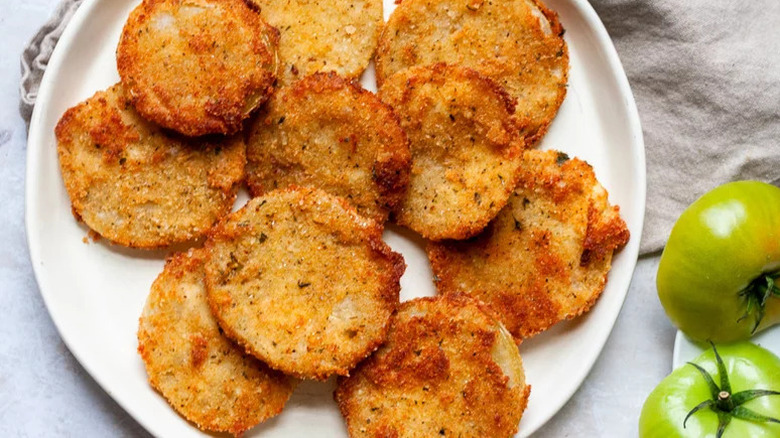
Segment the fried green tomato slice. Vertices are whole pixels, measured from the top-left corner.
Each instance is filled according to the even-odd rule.
[[[218,133],[231,134],[240,130],[244,119],[270,96],[276,76],[278,31],[264,22],[261,17],[241,0],[145,0],[132,11],[124,27],[117,50],[117,67],[123,83],[127,86],[133,105],[147,119],[188,136],[195,136]]]
[[[253,195],[258,196],[277,188],[283,188],[292,184],[318,187],[332,194],[346,198],[356,207],[358,213],[384,223],[390,210],[398,204],[408,182],[411,157],[407,138],[392,110],[374,95],[352,80],[343,79],[334,73],[317,73],[280,90],[270,101],[252,125],[247,146],[247,182]]]
[[[409,68],[386,80],[379,93],[380,98],[396,112],[409,139],[412,157],[411,175],[408,188],[394,213],[397,222],[432,240],[467,238],[481,231],[506,203],[517,179],[524,142],[513,124],[514,103],[504,91],[492,81],[473,70],[453,65],[436,64]]]
[[[429,245],[427,249],[432,266],[438,291],[444,294],[463,293],[483,301],[500,317],[503,323],[518,341],[543,331],[559,321],[575,317],[589,310],[604,289],[614,251],[627,243],[630,234],[619,212],[619,207],[609,205],[607,192],[597,180],[590,165],[578,159],[570,159],[562,152],[530,150],[525,152],[520,180],[509,202],[484,232],[471,240],[458,242],[448,241]]]
[[[174,409],[203,430],[215,432],[227,432],[238,435],[257,424],[280,413],[293,390],[293,382],[281,373],[272,370],[225,337],[221,332],[208,307],[204,281],[205,253],[201,250],[192,250],[187,253],[178,253],[167,260],[164,270],[154,282],[139,322],[138,339],[138,350],[145,364],[150,384],[163,395]]]
[[[375,221],[360,216],[346,201],[316,189],[293,187],[254,198],[213,229],[205,245],[210,254],[206,267],[206,279],[210,306],[225,333],[271,367],[297,377],[323,380],[334,374],[344,375],[384,341],[391,316],[399,301],[400,277],[406,268],[401,255],[393,252],[381,239],[382,229]]]
[[[116,244],[139,248],[158,248],[198,238],[231,209],[244,174],[245,160],[245,145],[241,138],[210,138],[188,139],[172,134],[144,120],[133,108],[123,86],[117,84],[66,111],[56,126],[57,150],[64,183],[71,200],[73,215],[101,236]]]
[[[392,322],[387,342],[346,378],[340,378],[334,396],[345,419],[350,437],[510,437],[515,434],[530,394],[530,386],[526,384],[522,361],[517,347],[506,329],[474,300],[453,295],[430,298],[420,298],[402,303]]]
[[[516,116],[528,144],[534,144],[544,135],[565,97],[568,78],[568,49],[563,37],[563,30],[556,13],[548,9],[539,0],[404,0],[392,13],[380,38],[376,58],[377,81],[380,86],[393,74],[411,66],[441,62],[463,65],[474,69],[496,81],[518,100]]]
[[[333,71],[344,77],[358,78],[367,66],[375,51],[383,23],[383,0],[248,0],[256,6],[265,20],[280,31],[280,36],[278,52],[280,61],[279,74],[279,85],[286,85],[317,72]]]

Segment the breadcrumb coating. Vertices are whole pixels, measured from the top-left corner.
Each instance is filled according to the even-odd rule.
[[[73,214],[98,234],[116,244],[139,248],[159,248],[201,237],[218,219],[229,213],[244,175],[245,145],[240,137],[225,138],[217,137],[189,139],[174,135],[143,119],[133,108],[122,84],[116,84],[107,90],[98,92],[91,98],[66,111],[56,126],[57,150],[64,183],[71,200]]]
[[[432,298],[421,298],[402,303],[393,320],[386,344],[364,362],[347,378],[341,378],[334,396],[345,419],[351,437],[510,437],[515,434],[530,394],[530,386],[526,384],[521,357],[509,333],[474,300],[454,295]]]
[[[266,21],[280,31],[279,47],[278,51],[280,60],[279,75],[279,85],[285,86],[305,77],[318,72],[335,72],[341,76],[349,78],[358,78],[367,66],[375,51],[383,23],[383,0],[248,0],[256,7]]]
[[[164,270],[154,282],[139,322],[138,337],[138,350],[145,364],[150,384],[161,393],[176,411],[205,431],[226,432],[238,435],[259,423],[280,413],[293,390],[293,381],[250,356],[223,335],[207,304],[204,277],[205,253],[201,250],[192,250],[187,253],[178,253],[167,260]]]
[[[517,340],[533,336],[562,320],[575,317],[589,310],[603,291],[611,265],[613,252],[626,244],[629,238],[629,232],[617,206],[609,205],[607,192],[597,180],[591,166],[576,158],[570,159],[562,152],[530,150],[524,154],[521,178],[508,204],[482,234],[468,241],[457,242],[449,241],[429,245],[428,251],[438,291],[444,294],[463,293],[483,301],[494,311]]]
[[[517,179],[520,165],[519,156],[525,145],[513,122],[514,103],[504,91],[492,81],[473,70],[453,65],[435,64],[409,68],[388,79],[380,90],[379,97],[393,108],[409,138],[412,157],[412,165],[409,186],[395,213],[396,221],[432,240],[467,238],[481,231],[506,203]]]
[[[380,37],[376,58],[377,81],[380,86],[392,75],[411,66],[442,62],[461,65],[472,68],[495,81],[517,100],[516,118],[528,145],[532,145],[539,141],[546,132],[565,96],[569,64],[567,45],[563,38],[564,31],[555,12],[548,9],[538,0],[403,0],[392,13]]]
[[[332,374],[346,375],[355,364],[376,349],[384,340],[391,315],[398,304],[401,276],[405,268],[402,256],[393,252],[381,239],[382,228],[374,221],[360,216],[346,201],[316,189],[293,187],[254,198],[240,210],[232,214],[212,230],[205,246],[209,253],[206,269],[206,281],[210,306],[225,333],[271,367],[297,377],[323,380]]]
[[[122,81],[127,87],[131,101],[142,116],[160,125],[188,136],[211,134],[234,134],[242,128],[242,122],[272,94],[277,70],[278,31],[264,22],[243,0],[145,0],[132,11],[124,27],[117,50],[117,66]]]
[[[348,200],[361,214],[384,224],[390,210],[399,203],[408,183],[411,158],[408,141],[395,114],[372,93],[365,90],[356,82],[331,74],[317,73],[280,90],[271,100],[252,125],[248,139],[247,181],[253,195],[258,196],[277,188],[283,188],[292,184],[317,187]]]

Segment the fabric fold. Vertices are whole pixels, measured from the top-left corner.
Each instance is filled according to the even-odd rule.
[[[38,89],[52,53],[62,33],[73,15],[84,0],[65,0],[59,6],[48,22],[41,27],[24,49],[21,60],[21,75],[19,108],[21,115],[29,127],[29,123],[37,96]]]

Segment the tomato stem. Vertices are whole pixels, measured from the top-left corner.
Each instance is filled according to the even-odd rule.
[[[730,393],[727,391],[720,391],[718,395],[718,400],[717,407],[723,411],[731,412],[735,406]]]
[[[715,356],[721,384],[718,386],[709,372],[699,365],[692,362],[687,362],[697,369],[707,384],[711,394],[711,398],[703,401],[689,411],[683,422],[684,429],[689,418],[702,409],[708,408],[718,415],[719,423],[716,438],[721,438],[726,428],[734,417],[746,421],[780,423],[780,420],[760,414],[742,406],[745,403],[759,397],[774,395],[780,395],[779,391],[756,389],[746,390],[732,394],[730,382],[725,365],[714,344],[710,342]]]
[[[744,289],[739,292],[739,295],[747,300],[745,313],[738,319],[738,323],[752,314],[754,315],[754,324],[751,333],[755,333],[759,326],[765,314],[765,307],[769,298],[773,296],[780,297],[780,287],[777,285],[777,281],[780,276],[780,270],[771,272],[763,273],[749,283]]]

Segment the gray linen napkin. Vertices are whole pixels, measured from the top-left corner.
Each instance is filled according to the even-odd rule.
[[[39,30],[25,48],[22,55],[21,62],[22,74],[20,88],[20,112],[25,122],[29,125],[39,86],[50,57],[65,27],[83,0],[64,0],[58,7],[51,19]]]
[[[739,179],[755,179],[776,183],[780,181],[780,3],[776,0],[754,0],[748,3],[723,0],[591,0],[614,41],[634,92],[642,122],[646,146],[648,179],[647,208],[640,254],[651,254],[661,250],[674,222],[684,208],[701,194],[723,182]],[[33,38],[22,57],[21,114],[28,122],[42,75],[55,44],[81,0],[64,0],[50,21]]]
[[[644,231],[641,244],[641,253],[645,254],[661,250],[674,222],[685,207],[703,193],[723,182],[740,179],[755,179],[776,183],[780,177],[780,3],[776,0],[755,0],[748,2],[701,0],[595,0],[591,2],[604,23],[618,50],[638,105],[646,146],[648,189]]]

